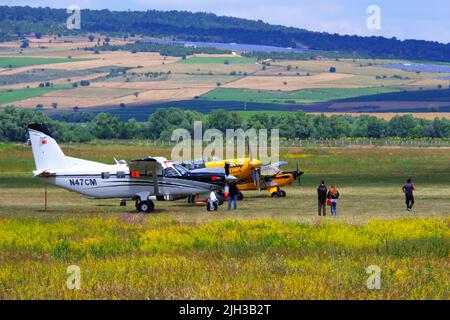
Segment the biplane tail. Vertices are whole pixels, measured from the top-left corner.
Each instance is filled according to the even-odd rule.
[[[69,167],[67,159],[61,149],[57,143],[53,138],[50,133],[47,127],[43,124],[35,123],[28,125],[28,130],[29,134],[34,158],[36,167],[36,170],[41,171],[45,170],[58,169],[64,169]]]

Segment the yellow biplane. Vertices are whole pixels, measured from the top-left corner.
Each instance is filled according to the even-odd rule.
[[[267,190],[271,195],[271,197],[286,197],[286,191],[282,190],[281,187],[292,184],[297,180],[300,186],[300,176],[304,173],[299,170],[297,164],[297,170],[287,171],[283,171],[278,168],[282,165],[287,164],[287,162],[280,162],[269,165],[262,165],[262,161],[249,157],[244,158],[240,158],[220,160],[212,160],[204,159],[201,161],[193,161],[189,164],[197,168],[225,168],[226,174],[231,175],[237,178],[239,190]],[[238,199],[243,199],[242,193],[238,194]]]

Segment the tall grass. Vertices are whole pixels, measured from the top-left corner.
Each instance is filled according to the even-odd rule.
[[[450,232],[448,219],[432,219],[373,220],[364,225],[357,226],[340,222],[327,222],[311,225],[266,219],[237,221],[230,220],[198,224],[179,223],[173,220],[161,218],[149,219],[139,215],[123,215],[115,220],[94,218],[58,220],[50,222],[4,219],[0,221],[0,298],[26,299],[33,298],[134,298],[169,299],[190,298],[261,299],[270,298],[353,299],[378,298],[399,299],[448,298],[448,262]],[[66,268],[72,264],[80,265],[82,276],[82,290],[71,291],[65,288]],[[367,290],[365,268],[374,264],[382,269],[382,289],[375,291]]]

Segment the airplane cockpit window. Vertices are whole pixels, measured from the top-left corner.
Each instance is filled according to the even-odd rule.
[[[170,167],[163,169],[163,173],[164,177],[179,177],[180,175],[174,168]]]
[[[272,166],[265,166],[265,167],[261,169],[261,174],[264,175],[273,175],[277,174],[280,170],[279,168]]]
[[[173,167],[182,175],[184,175],[188,173],[188,169],[184,167],[183,166],[178,164],[174,164]]]

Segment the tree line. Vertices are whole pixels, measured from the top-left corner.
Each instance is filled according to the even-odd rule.
[[[158,37],[173,37],[184,40],[195,41],[230,42],[269,45],[284,47],[305,47],[315,50],[347,52],[356,52],[370,57],[387,58],[398,58],[418,60],[450,61],[450,45],[431,41],[417,40],[400,40],[395,38],[374,37],[364,37],[352,35],[342,35],[323,32],[313,32],[302,29],[269,24],[265,22],[231,17],[219,16],[214,14],[201,12],[195,13],[184,11],[159,11],[155,10],[137,11],[81,10],[83,30],[69,30],[64,26],[68,15],[65,9],[18,7],[0,6],[0,32],[1,37],[50,34],[54,35],[81,34],[85,32],[98,32],[121,36],[136,34]]]
[[[211,47],[187,47],[179,45],[171,44],[162,44],[151,42],[142,42],[138,40],[136,42],[123,45],[111,45],[107,44],[100,46],[86,47],[85,50],[102,51],[128,51],[132,53],[143,52],[158,52],[164,56],[185,57],[190,55],[202,53],[205,54],[229,54],[232,52],[230,50],[226,50],[218,49]]]
[[[358,116],[336,115],[329,116],[308,114],[302,111],[283,114],[257,113],[245,119],[236,111],[216,110],[208,114],[204,114],[193,111],[174,108],[160,109],[151,114],[146,122],[139,122],[132,118],[125,121],[108,113],[90,114],[76,118],[79,122],[70,122],[53,120],[40,111],[16,108],[11,105],[0,110],[0,141],[9,142],[22,142],[27,140],[27,125],[34,122],[45,123],[59,142],[87,142],[96,139],[147,139],[169,141],[174,129],[183,128],[193,133],[193,121],[203,121],[203,130],[210,128],[216,128],[225,133],[226,129],[250,128],[261,129],[279,129],[281,137],[289,139],[327,139],[351,137],[383,138],[390,137],[413,138],[450,138],[450,120],[443,118],[437,118],[430,120],[416,118],[410,115],[395,116],[389,121],[372,116],[362,115]]]

